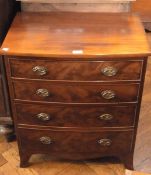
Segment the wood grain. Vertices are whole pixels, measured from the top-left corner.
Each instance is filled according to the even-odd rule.
[[[19,163],[19,156],[17,147],[16,142],[11,142],[13,143],[9,143],[10,147],[8,151],[7,149],[2,155],[7,162],[1,166],[0,167],[0,174],[3,175],[10,175],[13,171],[13,175],[39,175],[43,174],[48,175],[76,175],[80,173],[80,174],[85,175],[112,175],[110,174],[119,175],[151,175],[146,173],[127,170],[125,170],[122,164],[118,163],[119,162],[113,159],[100,159],[92,161],[68,161],[56,160],[52,158],[48,155],[33,155],[30,160],[30,162],[32,165],[28,168],[20,168],[17,166]],[[0,141],[0,145],[5,143],[5,139],[1,137]],[[36,162],[36,164],[34,163],[32,162]]]
[[[19,13],[14,21],[10,30],[2,46],[1,50],[1,54],[8,55],[15,55],[38,56],[50,57],[48,56],[75,58],[79,57],[92,58],[96,58],[104,56],[104,58],[109,57],[115,58],[125,56],[123,57],[142,56],[147,56],[151,53],[147,43],[146,38],[144,34],[144,30],[138,17],[134,16],[130,14],[106,14],[102,15],[102,13],[71,13],[69,12],[65,13],[61,12],[55,13],[51,13]],[[2,50],[6,48],[6,51]],[[80,49],[80,55],[78,51],[79,51]],[[51,21],[50,23],[47,21]]]
[[[0,167],[7,163],[7,161],[1,154],[0,157]]]
[[[38,13],[22,13],[15,18],[16,24],[14,23],[8,33],[12,32],[22,35],[22,30],[18,31],[19,28],[28,31],[33,31],[29,34],[32,38],[33,44],[31,45],[33,52],[29,55],[28,45],[31,41],[26,33],[22,37],[25,39],[20,38],[18,44],[23,43],[21,51],[18,47],[14,47],[16,55],[11,55],[10,48],[2,48],[3,52],[8,51],[8,55],[3,54],[6,61],[7,75],[11,97],[12,106],[14,117],[14,121],[18,138],[18,143],[21,162],[20,167],[27,167],[30,156],[34,153],[45,153],[57,157],[75,159],[81,159],[96,158],[104,156],[115,156],[122,160],[126,168],[133,169],[133,153],[140,105],[146,67],[146,63],[147,57],[150,53],[141,24],[137,17],[129,14],[121,14],[119,17],[118,14],[110,14],[88,13],[81,16],[81,13],[39,13],[43,18],[41,26],[37,25],[35,32],[33,32],[35,21],[37,21]],[[120,104],[137,104],[137,108],[134,127],[131,126],[115,128],[109,128],[89,127],[85,128],[81,127],[72,127],[38,126],[34,122],[32,126],[23,123],[24,127],[19,125],[16,117],[17,111],[14,110],[14,102],[40,104],[46,105],[49,104],[86,104]],[[39,43],[42,47],[43,57],[48,59],[50,62],[57,59],[60,61],[70,61],[72,58],[72,66],[79,58],[79,69],[92,71],[89,63],[85,65],[84,69],[80,68],[81,61],[94,61],[98,59],[98,61],[121,61],[122,58],[128,61],[139,60],[143,62],[141,71],[141,65],[137,65],[134,71],[141,75],[139,80],[131,80],[130,75],[128,81],[105,81],[100,82],[86,81],[87,77],[83,81],[79,81],[78,76],[75,76],[74,82],[66,80],[66,73],[64,81],[46,80],[40,79],[40,80],[28,78],[29,79],[19,78],[12,78],[10,73],[12,70],[8,60],[18,57],[22,60],[24,54],[29,61],[35,54],[40,61],[41,55],[36,44],[38,44],[35,37],[40,37]],[[85,46],[92,51],[90,55],[80,50],[75,50],[71,53],[66,55],[65,53],[71,46]],[[110,149],[99,147],[95,144],[100,136],[102,136],[103,142],[108,144],[112,143]],[[46,144],[51,144],[51,137],[54,138],[54,144],[45,146],[38,143],[43,138]],[[100,50],[100,44],[105,51],[105,55],[98,55],[97,50]],[[124,38],[123,27],[127,27],[127,38],[129,42]],[[119,23],[114,25],[114,29],[110,30],[111,26],[111,19]],[[9,41],[9,33],[4,42],[4,43],[12,44],[13,39]],[[137,50],[138,42],[143,48],[143,53]],[[59,53],[50,49],[55,46],[59,49]],[[48,33],[46,32],[41,34],[41,29],[48,29]],[[65,38],[67,33],[71,38],[70,42]],[[113,54],[113,49],[115,52],[115,44],[116,46],[117,54]],[[53,26],[48,23],[47,20],[51,20]],[[123,44],[125,50],[119,50]],[[67,14],[72,16],[66,19]],[[134,49],[131,44],[131,40],[135,47]],[[136,42],[136,38],[142,39]],[[35,128],[32,132],[28,130]],[[45,48],[42,42],[45,41]],[[98,76],[96,72],[94,78]],[[65,66],[64,70],[69,69]],[[103,42],[99,44],[98,40]],[[47,55],[53,51],[53,54]],[[29,26],[28,30],[25,26]],[[116,30],[120,28],[120,32]],[[27,19],[30,17],[29,22]],[[37,50],[36,55],[34,52]],[[89,22],[91,18],[92,22]],[[108,49],[108,43],[110,47]],[[80,54],[77,56],[72,56]]]
[[[13,175],[39,175],[43,174],[48,175],[59,175],[57,174],[65,175],[69,174],[70,175],[75,175],[79,174],[86,175],[90,174],[91,175],[112,175],[110,174],[119,175],[150,175],[151,169],[150,164],[151,166],[151,153],[150,144],[151,139],[150,135],[151,131],[150,127],[151,123],[151,117],[150,119],[151,111],[150,107],[151,105],[151,94],[150,90],[151,84],[151,62],[149,59],[148,64],[146,78],[142,104],[140,119],[138,130],[137,141],[135,151],[134,162],[134,166],[137,171],[143,171],[140,172],[125,170],[122,164],[115,164],[115,159],[114,161],[108,160],[110,159],[104,160],[90,161],[84,162],[86,161],[77,162],[56,160],[51,158],[51,156],[45,155],[35,155],[30,158],[31,165],[34,161],[34,163],[31,167],[23,169],[18,167],[19,161],[18,148],[16,142],[8,143],[5,140],[1,135],[0,138],[0,149],[3,156],[8,162],[4,164],[4,165],[0,167],[0,174],[5,175],[10,175],[13,171]],[[151,34],[148,34],[148,38],[151,44]]]
[[[28,104],[24,104],[18,103],[16,104],[15,105],[16,111],[18,124],[20,125],[24,124],[29,125],[33,125],[33,124],[41,126],[50,126],[71,127],[120,127],[133,126],[134,124],[136,110],[136,106],[131,104],[129,105],[125,105],[121,106],[117,105],[116,106],[108,105],[107,106],[103,105],[54,105],[46,104],[48,105]],[[41,120],[36,116],[41,113],[44,112],[48,115],[50,116],[50,120],[46,121]],[[112,115],[113,118],[110,120],[104,120],[100,118],[101,115],[106,114],[106,113]]]
[[[56,83],[58,82],[53,83],[41,81],[34,81],[34,82],[29,80],[29,81],[15,81],[11,84],[13,84],[14,92],[14,99],[22,100],[48,102],[72,103],[109,103],[130,102],[138,102],[139,86],[141,86],[137,83],[127,83],[123,84],[113,83],[64,83]],[[115,97],[110,99],[106,99],[102,96],[102,92],[106,91],[107,90],[111,90],[115,95]],[[48,91],[49,95],[45,97],[38,95],[37,92],[40,89],[45,89]],[[24,86],[23,87],[23,82],[24,82]],[[129,89],[129,91],[126,90]]]
[[[20,149],[21,154],[27,154],[26,150],[28,150],[29,155],[34,154],[41,152],[43,154],[48,153],[46,154],[55,155],[55,157],[66,158],[70,160],[83,159],[98,158],[101,156],[117,156],[120,152],[124,155],[128,154],[131,150],[131,144],[133,137],[133,130],[115,130],[105,131],[97,130],[97,131],[89,129],[89,131],[87,130],[82,130],[78,132],[77,131],[73,131],[73,129],[64,130],[50,129],[36,129],[28,127],[28,129],[20,126],[18,131],[20,132],[19,138],[21,145],[22,143],[21,151]],[[97,142],[101,139],[110,139],[112,143],[111,144],[110,146],[102,146]],[[49,137],[52,139],[52,143],[48,144],[44,144],[40,142],[40,138],[46,136],[44,137]],[[123,142],[123,138],[127,138],[127,142]]]
[[[119,80],[123,81],[128,80],[140,80],[143,63],[142,59],[135,61],[131,60],[121,61],[72,61],[49,61],[49,58],[45,59],[39,59],[33,58],[31,59],[19,57],[15,59],[10,57],[9,61],[11,69],[11,77],[18,78],[42,79],[53,80],[62,80],[67,81],[65,80],[78,81],[112,81]],[[117,70],[117,73],[113,76],[105,76],[102,72],[103,69],[108,67],[112,67],[112,68]],[[38,74],[32,70],[37,66],[41,66],[46,69],[46,74],[44,75],[36,75]]]

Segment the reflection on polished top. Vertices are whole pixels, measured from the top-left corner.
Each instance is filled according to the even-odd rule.
[[[64,57],[85,57],[87,58],[92,56],[95,57],[105,56],[108,57],[112,56],[116,57],[129,56],[146,56],[151,53],[147,42],[144,30],[138,17],[134,15],[125,13],[121,14],[103,13],[80,13],[66,12],[32,13],[22,12],[18,13],[6,38],[1,48],[1,54],[6,55],[22,55],[26,56],[31,55],[35,56]]]

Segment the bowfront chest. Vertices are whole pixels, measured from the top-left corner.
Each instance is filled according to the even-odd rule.
[[[22,13],[17,15],[1,48],[1,54],[4,56],[11,99],[11,104],[19,148],[21,167],[27,167],[30,156],[37,153],[48,154],[54,157],[73,160],[90,159],[108,156],[114,156],[119,158],[125,165],[128,169],[133,169],[133,155],[141,101],[147,61],[147,58],[150,52],[143,28],[138,18],[131,14],[72,13],[68,12],[48,13]]]

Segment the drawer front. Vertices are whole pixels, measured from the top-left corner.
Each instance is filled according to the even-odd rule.
[[[49,153],[50,151],[55,152],[64,152],[68,153],[77,152],[90,152],[88,153],[94,152],[103,153],[101,154],[109,153],[113,154],[120,153],[126,153],[130,152],[132,143],[133,133],[132,131],[94,131],[90,132],[82,131],[81,132],[69,130],[53,131],[55,130],[29,129],[23,129],[23,128],[18,131],[20,139],[20,142],[22,146],[22,150],[24,147],[26,150],[30,150],[31,152],[38,153],[48,152]]]
[[[35,125],[46,126],[68,127],[116,127],[129,126],[133,126],[134,124],[136,107],[132,105],[130,106],[113,106],[109,105],[109,106],[84,105],[80,106],[74,105],[71,106],[67,105],[50,105],[20,104],[15,104],[16,108],[17,122],[19,124]]]
[[[116,80],[139,80],[141,76],[142,62],[143,61],[88,61],[52,61],[36,60],[28,59],[30,60],[14,59],[10,59],[11,71],[11,76],[13,77],[28,78],[39,79],[60,80],[86,81],[101,81],[105,80],[109,81]]]
[[[14,94],[16,99],[28,100],[37,101],[59,102],[72,103],[100,103],[121,102],[133,102],[137,101],[139,86],[139,84],[103,84],[105,85],[100,84],[96,84],[90,83],[92,84],[85,83],[81,84],[71,83],[64,84],[60,83],[56,83],[54,84],[50,82],[41,82],[37,81],[31,82],[23,81],[25,82],[19,81],[15,81],[14,84],[14,90],[15,94]]]

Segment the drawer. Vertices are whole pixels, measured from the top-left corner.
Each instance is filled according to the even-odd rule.
[[[75,83],[55,83],[49,82],[31,81],[15,81],[13,82],[14,90],[14,94],[16,99],[26,100],[39,101],[54,102],[75,103],[100,103],[121,102],[133,102],[137,101],[138,96],[139,84],[132,83],[130,84],[105,84],[83,83],[79,84]]]
[[[123,80],[139,80],[141,76],[142,62],[143,61],[55,61],[27,59],[10,59],[11,72],[11,76],[14,77],[24,78],[37,79],[61,80],[85,81],[102,81]]]
[[[52,129],[54,130],[40,129],[31,129],[19,128],[18,131],[19,136],[20,140],[20,144],[22,145],[22,149],[29,150],[34,153],[46,153],[57,152],[64,153],[85,152],[97,152],[103,154],[111,154],[113,155],[117,153],[119,156],[119,153],[129,153],[131,150],[131,146],[132,142],[133,134],[132,130],[118,131],[93,131],[84,131],[62,130],[58,130]]]
[[[28,104],[21,104],[17,103],[19,104],[15,104],[16,108],[17,122],[19,124],[36,125],[43,126],[47,126],[68,127],[112,127],[133,126],[134,124],[136,108],[134,105],[120,106],[113,106],[109,105],[105,106],[101,105],[53,105],[46,104],[48,105],[42,104],[44,105]]]

